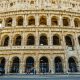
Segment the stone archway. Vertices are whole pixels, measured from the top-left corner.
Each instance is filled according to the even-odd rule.
[[[46,45],[48,45],[48,40],[46,35],[41,35],[40,38],[39,43],[41,46]]]
[[[62,61],[60,57],[56,57],[54,61],[55,65],[55,71],[56,73],[60,73],[64,71],[63,70]]]
[[[5,65],[6,61],[4,57],[0,57],[0,67],[5,73]]]
[[[39,63],[40,74],[41,73],[48,73],[49,71],[49,65],[48,58],[46,57],[41,57]]]
[[[78,72],[77,65],[77,64],[76,60],[72,57],[71,56],[68,60],[69,67],[69,71],[72,72]]]
[[[19,73],[19,69],[20,61],[18,57],[14,57],[12,61],[11,69],[10,72],[13,73]]]
[[[25,72],[29,74],[32,73],[34,73],[34,61],[33,57],[28,57],[26,60]]]

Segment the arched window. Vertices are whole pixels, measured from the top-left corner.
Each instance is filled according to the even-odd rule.
[[[2,45],[4,46],[8,46],[9,44],[9,36],[4,36],[2,40],[3,44]]]
[[[31,36],[28,36],[27,41],[27,45],[34,45],[35,43],[35,37],[33,35],[29,35]]]
[[[70,24],[70,19],[66,17],[63,17],[63,26],[69,26]]]
[[[65,36],[66,45],[70,47],[73,47],[74,46],[73,41],[73,39],[71,35],[66,35],[68,36]]]
[[[5,24],[6,27],[11,27],[12,25],[12,18],[7,18]]]
[[[58,73],[63,72],[63,70],[62,61],[60,57],[56,57],[54,61],[55,65],[55,72]]]
[[[79,46],[80,44],[80,37],[79,35],[78,40]]]
[[[5,69],[6,59],[4,57],[0,57],[0,69],[4,70],[3,71],[2,75],[3,74],[5,74]]]
[[[20,15],[17,19],[17,26],[23,26],[23,17],[21,16]]]
[[[14,43],[15,46],[20,46],[21,45],[22,37],[19,35],[18,34],[15,38]]]
[[[58,21],[57,17],[52,17],[51,20],[51,25],[56,26],[58,25]]]
[[[53,38],[53,45],[60,45],[60,39],[58,35],[54,35]]]
[[[28,20],[28,25],[35,25],[35,20],[34,16],[30,16]]]
[[[49,71],[49,65],[48,58],[46,57],[41,57],[39,63],[39,68],[41,73],[48,73]]]
[[[80,25],[80,21],[77,17],[76,19],[75,17],[74,22],[75,27],[79,27]]]
[[[12,61],[12,64],[10,72],[13,73],[19,73],[19,67],[20,61],[18,57],[14,57]]]
[[[32,73],[34,73],[34,59],[32,57],[28,57],[26,61],[26,65],[25,72],[29,74]]]
[[[77,67],[77,63],[75,59],[72,57],[70,57],[68,61],[69,67],[69,71],[72,72],[77,72],[78,71]]]
[[[40,19],[40,25],[47,25],[47,20],[45,16],[41,16]]]
[[[46,36],[45,35],[41,35],[40,38],[39,44],[42,45],[48,45],[48,41]]]

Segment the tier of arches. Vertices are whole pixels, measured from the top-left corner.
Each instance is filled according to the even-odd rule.
[[[39,24],[38,25],[48,25],[48,17],[44,15],[43,15],[39,17],[38,18],[37,20],[35,16],[30,16],[25,19],[23,16],[18,16],[15,20],[15,22],[14,19],[11,17],[6,18],[4,24],[5,22],[5,26],[9,27],[13,25],[14,23],[15,25],[14,21],[15,23],[16,21],[16,26],[23,26],[26,22],[28,26],[29,25],[36,25],[38,22]],[[60,20],[59,17],[55,16],[52,16],[52,18],[51,16],[49,20],[50,24],[50,25],[55,26],[61,25],[59,23],[59,22],[62,23],[62,26],[71,26],[71,23],[75,24],[73,25],[76,27],[80,27],[80,19],[78,18],[74,18],[72,23],[72,21],[70,17],[64,17],[64,16],[61,18],[62,22],[58,21]],[[2,19],[1,18],[0,23],[2,23]],[[35,22],[38,21],[37,23]],[[25,20],[26,20],[26,21],[25,22]]]
[[[21,46],[23,41],[23,36],[19,35],[21,34],[16,34],[13,38],[12,40],[11,37],[7,36],[9,35],[4,35],[1,40],[1,46],[9,46],[9,42],[11,45],[10,40],[11,39],[12,41],[13,39],[12,44],[14,46]],[[31,46],[35,46],[36,44],[36,39],[35,35],[31,34],[27,34],[29,35],[26,37],[25,45]],[[70,47],[73,47],[73,49],[75,44],[74,37],[72,35],[68,34],[65,36],[64,35],[65,43],[66,45]],[[49,45],[49,40],[47,35],[46,34],[42,34],[38,37],[39,39],[39,45],[41,46],[45,46]],[[60,36],[58,34],[54,34],[51,38],[52,42],[51,40],[51,44],[56,46],[59,45],[57,46],[61,45],[61,41],[62,41]],[[78,40],[79,46],[80,44],[80,37],[79,35]]]
[[[20,71],[20,65],[24,65],[24,69],[25,67],[24,72],[25,73],[29,73],[27,74],[34,73],[36,70],[36,66],[34,66],[38,63],[37,61],[35,65],[35,59],[32,57],[31,56],[27,57],[25,62],[22,62],[25,64],[21,64],[21,61],[19,57],[16,56],[12,58],[10,65],[11,65],[9,71],[9,73],[19,73]],[[46,56],[42,56],[39,60],[39,73],[51,73],[53,69],[51,71],[50,68],[50,63],[49,65],[50,61]],[[62,62],[64,62],[62,58],[59,56],[55,57],[55,58],[52,63],[53,63],[53,64],[55,68],[54,67],[55,71],[54,69],[55,73],[64,73],[64,63]],[[78,62],[76,58],[72,56],[73,57],[68,58],[68,62],[67,60],[68,64],[67,67],[68,65],[68,71],[71,72],[78,72]],[[0,57],[0,66],[1,64],[3,69],[4,68],[5,70],[6,59],[4,57]]]

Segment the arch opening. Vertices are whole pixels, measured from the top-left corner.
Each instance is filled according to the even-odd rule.
[[[72,36],[67,35],[65,38],[66,44],[68,47],[72,47],[73,49],[74,46]]]
[[[20,61],[18,57],[14,57],[12,61],[12,64],[10,72],[13,73],[19,73],[19,69]]]
[[[14,45],[16,46],[20,46],[21,45],[22,37],[19,35],[17,35],[14,41]]]
[[[64,17],[63,20],[63,26],[69,26],[70,24],[70,19],[66,17]]]
[[[10,27],[12,26],[12,18],[7,18],[6,21],[5,26]]]
[[[47,20],[45,16],[41,16],[40,19],[40,25],[47,25]]]
[[[51,25],[56,26],[58,25],[58,19],[56,17],[52,17],[51,20]]]
[[[3,41],[3,46],[8,46],[9,44],[9,36],[6,36]]]
[[[32,15],[31,17],[29,17],[28,21],[28,25],[35,25],[35,19]]]
[[[26,65],[25,72],[29,74],[32,73],[34,73],[34,59],[32,57],[28,57],[26,60]]]
[[[56,57],[54,61],[55,65],[55,72],[58,73],[62,73],[63,72],[63,68],[62,61],[60,57]]]
[[[0,57],[0,69],[2,72],[3,75],[5,72],[5,67],[6,61],[4,57]]]
[[[23,17],[21,16],[20,15],[17,19],[17,26],[23,26]]]
[[[40,73],[48,73],[49,71],[49,65],[48,58],[46,57],[41,57],[40,59],[40,63],[39,61],[40,65],[39,63]]]
[[[40,36],[40,43],[39,41],[40,45],[48,45],[48,41],[46,36],[45,35],[41,35],[43,36]]]
[[[74,22],[75,27],[79,27],[80,25],[80,20],[76,18],[75,17]]]
[[[78,72],[77,65],[77,64],[76,60],[72,57],[70,57],[68,61],[69,67],[69,71],[72,72]]]
[[[28,36],[27,41],[27,45],[34,45],[35,43],[35,39],[33,35],[29,35],[31,36]]]
[[[53,45],[60,45],[60,41],[59,36],[55,35],[53,37]]]

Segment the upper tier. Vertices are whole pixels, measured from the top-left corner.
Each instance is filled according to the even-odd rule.
[[[63,10],[73,12],[78,12],[79,14],[80,10],[80,0],[0,0],[0,13],[5,12],[12,11],[25,10],[62,10],[65,11]]]

